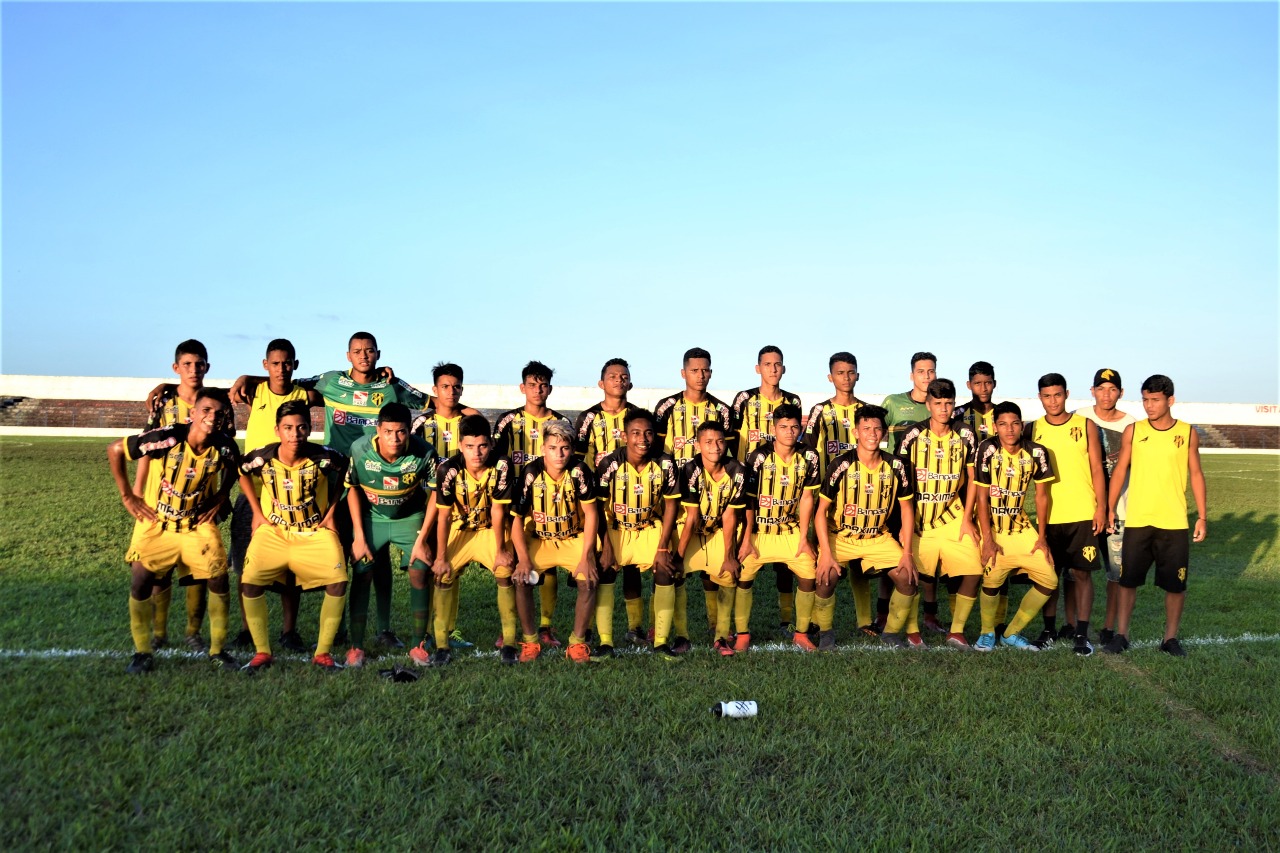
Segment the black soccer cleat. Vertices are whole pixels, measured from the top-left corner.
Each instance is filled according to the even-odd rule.
[[[435,668],[447,666],[452,662],[452,653],[447,647],[437,649],[433,655],[431,661],[431,667]]]
[[[1041,633],[1032,643],[1037,649],[1043,650],[1053,645],[1056,639],[1056,633],[1048,629],[1044,629]]]
[[[394,649],[404,649],[405,645],[396,635],[392,630],[386,630],[378,633],[375,638],[375,642],[380,644],[387,648]]]
[[[604,662],[614,657],[615,653],[614,647],[610,644],[602,644],[596,647],[591,653],[591,660],[594,662]]]
[[[129,674],[142,674],[154,671],[154,659],[152,653],[143,653],[139,652],[134,654],[132,660],[127,666],[125,671]]]
[[[1177,638],[1172,638],[1163,642],[1160,647],[1160,651],[1175,657],[1186,657],[1187,653]]]
[[[501,664],[506,665],[515,665],[519,659],[519,651],[513,646],[503,646],[500,651],[499,659]]]
[[[1074,639],[1073,651],[1076,655],[1084,657],[1091,656],[1094,652],[1094,648],[1086,636],[1076,636]]]
[[[1129,649],[1130,645],[1129,641],[1126,636],[1116,633],[1108,643],[1103,648],[1104,652],[1110,654],[1119,654],[1123,653]]]
[[[307,644],[301,637],[295,629],[294,631],[282,632],[279,636],[279,642],[282,648],[288,651],[298,653],[308,653],[312,651],[312,647]]]

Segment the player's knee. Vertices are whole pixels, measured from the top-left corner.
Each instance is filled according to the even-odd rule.
[[[704,573],[702,580],[703,589],[707,592],[713,592],[717,590],[718,586],[710,576]]]

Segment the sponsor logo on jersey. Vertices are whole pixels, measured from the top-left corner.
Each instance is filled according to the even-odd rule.
[[[398,477],[388,476],[383,476],[383,488],[388,490],[397,489],[400,487],[400,480]]]
[[[281,484],[284,489],[288,490],[292,490],[294,487],[294,483],[292,479],[285,477],[287,478],[283,479]]]
[[[759,505],[761,509],[773,507],[774,503],[774,500],[772,496],[766,495],[761,495],[759,498]]]
[[[537,524],[546,524],[546,514],[543,512],[534,511],[532,514],[533,521]]]
[[[379,472],[381,469],[381,463],[373,460],[365,460],[363,464],[366,471],[375,472]]]
[[[343,387],[354,387],[355,384],[353,380],[348,377],[344,375],[338,377],[337,384]]]
[[[344,410],[335,409],[333,413],[333,423],[336,425],[345,425],[347,422],[347,414]]]
[[[365,406],[369,405],[369,393],[365,391],[354,391],[352,397],[352,401],[355,406]]]
[[[188,467],[184,473],[185,478],[189,480],[195,479],[196,475],[196,469],[193,467]]]

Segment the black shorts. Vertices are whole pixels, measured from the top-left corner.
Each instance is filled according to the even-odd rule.
[[[1122,550],[1120,585],[1126,588],[1136,588],[1145,584],[1147,573],[1154,562],[1155,568],[1155,585],[1169,593],[1181,593],[1185,591],[1190,549],[1190,531],[1186,529],[1165,529],[1153,527],[1127,527],[1124,531]]]
[[[1065,569],[1074,569],[1092,571],[1101,568],[1097,537],[1093,531],[1092,520],[1060,524],[1047,524],[1045,539],[1049,547],[1056,572],[1060,577]]]

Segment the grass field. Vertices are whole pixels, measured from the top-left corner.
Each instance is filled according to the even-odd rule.
[[[114,495],[101,440],[0,440],[0,699],[0,825],[5,848],[374,848],[598,850],[987,849],[1280,849],[1280,456],[1208,456],[1210,538],[1194,548],[1183,636],[1191,656],[1177,661],[1155,650],[1163,618],[1160,593],[1150,586],[1140,592],[1129,655],[1080,659],[1062,647],[1039,653],[890,652],[855,637],[847,586],[839,591],[839,653],[807,656],[773,647],[722,661],[703,646],[676,664],[635,653],[601,666],[575,667],[560,659],[501,669],[494,654],[462,654],[453,666],[404,685],[380,680],[376,669],[405,659],[385,655],[363,670],[327,676],[292,658],[256,678],[214,671],[200,658],[170,652],[150,677],[128,677],[127,573],[121,559],[132,523]],[[486,648],[496,626],[492,581],[474,572],[465,578],[460,628]],[[749,720],[717,720],[708,709],[722,699],[757,699],[761,714]],[[755,595],[757,624],[776,625],[776,602],[766,580]],[[407,581],[397,578],[395,625],[408,633]],[[305,597],[300,629],[313,640],[318,601]],[[184,606],[175,594],[170,634],[181,637]],[[558,622],[566,634],[573,593],[562,591]],[[690,593],[690,625],[703,625],[701,595]],[[64,477],[72,469],[89,472],[80,482]]]

